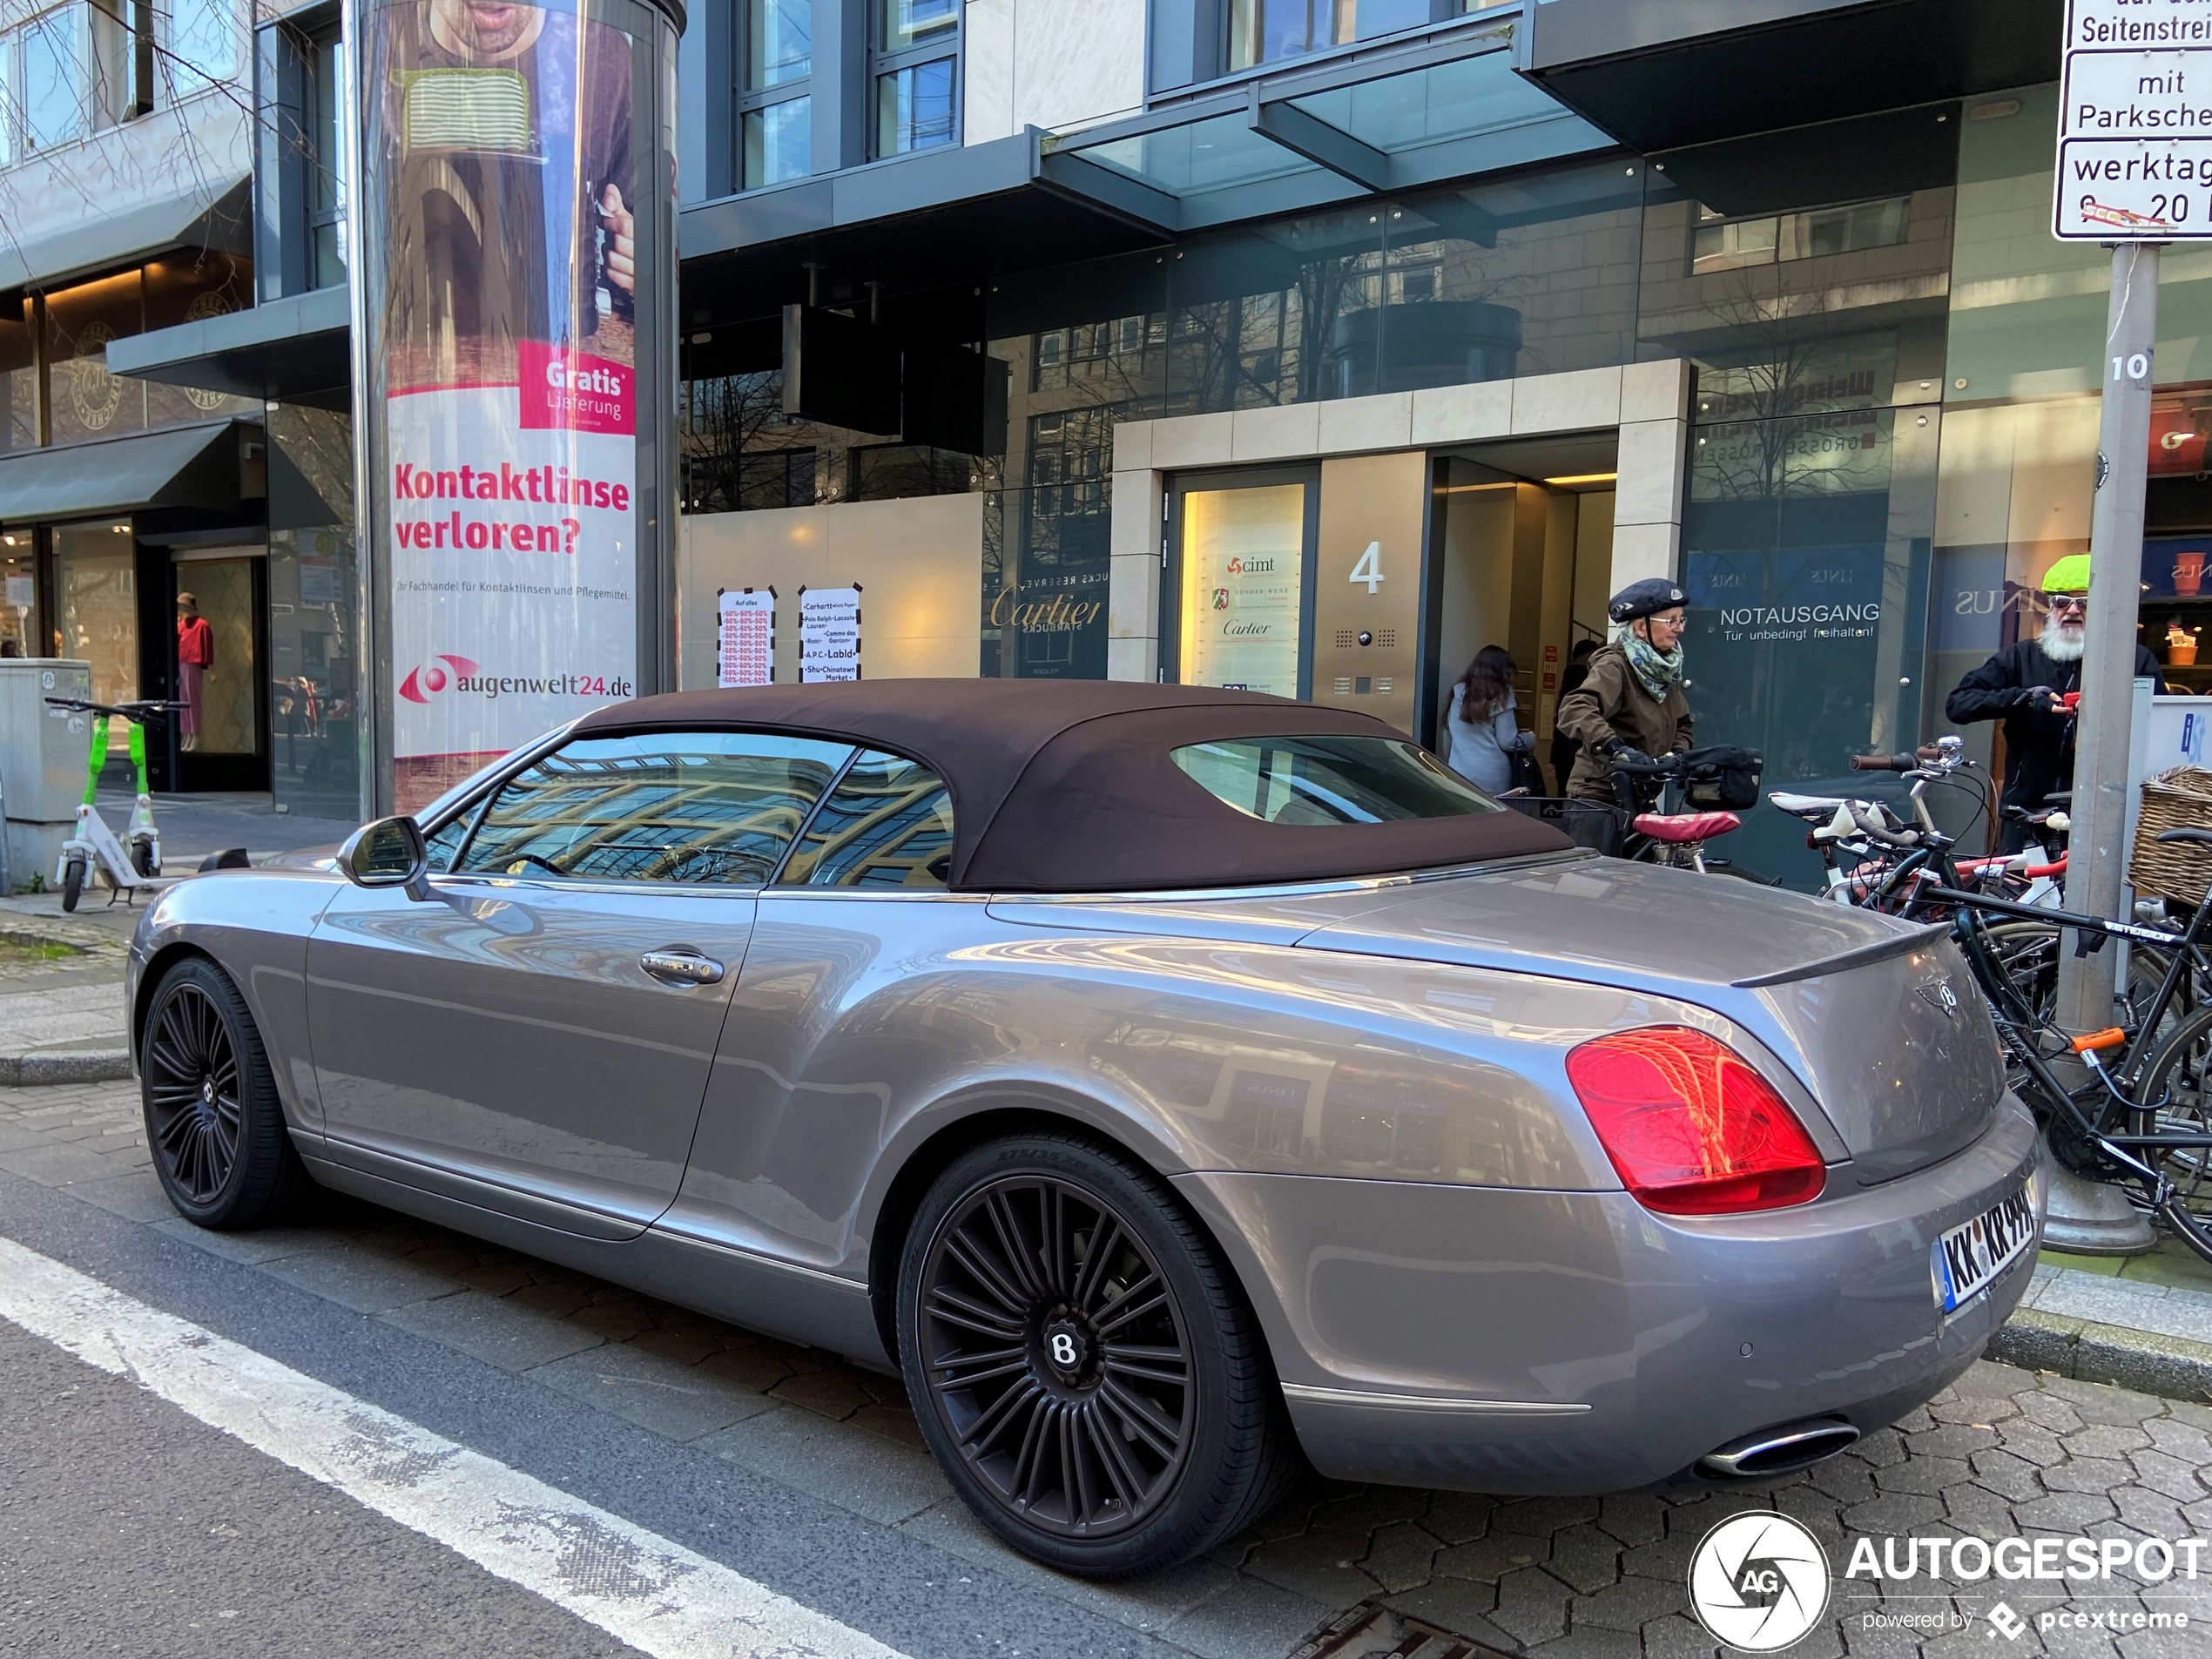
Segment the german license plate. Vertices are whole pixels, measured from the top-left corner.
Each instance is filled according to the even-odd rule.
[[[2033,1244],[2036,1234],[2033,1181],[1984,1213],[1944,1232],[1932,1248],[1931,1263],[1935,1297],[1943,1315],[1949,1316],[1985,1291],[2003,1271]]]

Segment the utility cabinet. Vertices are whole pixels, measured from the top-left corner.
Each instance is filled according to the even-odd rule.
[[[45,698],[91,698],[91,664],[78,659],[0,658],[0,801],[4,806],[8,880],[15,891],[27,890],[35,876],[51,885],[63,844],[71,832],[86,784],[91,718],[84,712],[48,707]]]

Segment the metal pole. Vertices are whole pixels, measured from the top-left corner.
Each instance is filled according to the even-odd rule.
[[[2099,367],[2102,394],[2085,653],[2081,672],[2065,901],[2070,909],[2119,920],[2127,854],[2128,794],[2160,249],[2156,245],[2120,244],[2113,251],[2107,340]],[[2069,1174],[2051,1161],[2047,1146],[2044,1164],[2052,1186],[2047,1239],[2056,1248],[2124,1255],[2152,1248],[2151,1231],[2117,1189]],[[2068,948],[2060,954],[2055,1013],[2061,1028],[2080,1034],[2114,1023],[2114,954],[2107,948],[2085,956]]]

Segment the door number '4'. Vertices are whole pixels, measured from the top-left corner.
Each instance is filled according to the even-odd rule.
[[[1371,596],[1376,593],[1379,583],[1387,579],[1379,569],[1379,543],[1378,540],[1370,543],[1351,570],[1349,581],[1353,583],[1365,583]]]

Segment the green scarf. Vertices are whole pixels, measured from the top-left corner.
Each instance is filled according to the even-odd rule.
[[[1662,701],[1681,678],[1684,652],[1680,644],[1670,652],[1662,654],[1640,635],[1630,631],[1620,639],[1627,661],[1639,683],[1655,699]]]

